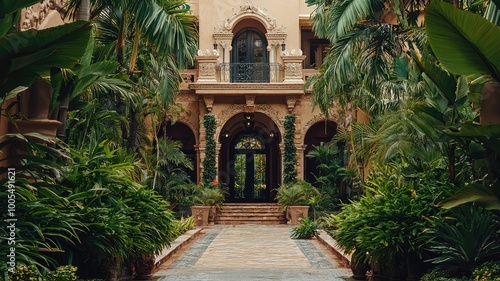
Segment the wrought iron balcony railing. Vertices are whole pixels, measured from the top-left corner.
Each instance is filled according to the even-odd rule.
[[[221,73],[220,82],[243,83],[258,83],[281,82],[280,70],[281,66],[277,63],[225,63],[220,65],[220,75]]]

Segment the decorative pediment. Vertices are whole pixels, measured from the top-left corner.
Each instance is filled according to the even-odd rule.
[[[232,33],[232,30],[237,23],[242,19],[247,18],[252,18],[260,21],[265,27],[268,33],[272,33],[285,34],[285,26],[278,27],[275,19],[266,13],[267,11],[257,6],[251,1],[247,1],[244,5],[240,6],[239,11],[235,12],[231,17],[225,20],[213,29],[215,34],[225,34]]]

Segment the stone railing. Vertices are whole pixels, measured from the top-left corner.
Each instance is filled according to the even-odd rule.
[[[211,52],[208,50],[204,52],[199,51],[196,58],[197,64],[197,77],[195,77],[195,82],[204,84],[207,83],[284,83],[299,84],[304,83],[303,62],[305,58],[301,51],[283,52],[281,58],[283,63],[219,63],[219,53],[216,51]]]

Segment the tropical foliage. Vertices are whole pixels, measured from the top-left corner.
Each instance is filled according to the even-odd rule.
[[[355,250],[359,253],[365,253],[360,258],[365,262],[380,262],[384,274],[392,277],[407,278],[415,275],[420,263],[420,258],[424,252],[424,244],[418,238],[425,232],[427,225],[425,218],[439,213],[439,209],[434,205],[451,193],[454,188],[437,174],[431,172],[409,175],[405,175],[396,169],[387,167],[374,169],[365,182],[365,194],[357,201],[344,205],[340,214],[332,216],[333,225],[326,225],[334,228],[333,235],[344,250],[350,252]]]
[[[284,138],[284,148],[283,165],[284,169],[283,182],[285,185],[292,184],[297,181],[297,173],[296,169],[297,159],[295,143],[295,115],[290,114],[290,115],[285,116],[284,126],[285,130],[283,138]]]
[[[51,29],[17,32],[15,28],[21,9],[37,1],[1,1],[0,6],[0,60],[7,63],[0,73],[0,98],[4,101],[30,86],[33,81],[43,78],[51,83],[53,91],[50,116],[63,122],[58,140],[35,134],[2,136],[0,146],[16,150],[6,159],[16,171],[16,217],[19,221],[16,243],[17,263],[33,265],[36,272],[54,268],[58,265],[71,264],[78,266],[78,275],[82,277],[97,277],[115,280],[124,274],[131,274],[129,266],[136,260],[158,253],[182,232],[192,226],[192,219],[175,223],[173,211],[186,193],[194,193],[195,188],[182,170],[192,168],[192,164],[180,151],[180,144],[158,138],[159,124],[173,106],[180,79],[178,68],[192,62],[197,45],[194,16],[189,14],[183,1],[67,1],[68,16],[91,21],[78,21]],[[57,271],[46,280],[64,280]],[[7,243],[2,243],[0,249],[4,257],[9,250]],[[2,220],[7,218],[7,204],[2,203]],[[151,128],[143,128],[145,118],[150,118]],[[7,229],[1,229],[2,237],[8,237]],[[3,260],[0,268],[3,272],[8,268]],[[0,180],[4,187],[8,178]]]
[[[336,138],[345,142],[350,149],[350,159],[346,165],[357,167],[357,184],[364,190],[361,198],[345,205],[341,213],[324,219],[343,248],[361,254],[353,256],[376,265],[379,260],[382,273],[393,277],[417,278],[424,272],[417,267],[424,261],[439,263],[442,273],[460,263],[462,277],[438,273],[426,280],[445,278],[472,278],[471,272],[487,259],[482,257],[497,252],[490,239],[496,239],[498,222],[491,214],[475,205],[463,208],[476,210],[459,215],[460,210],[446,211],[435,206],[450,208],[473,202],[487,209],[498,210],[500,169],[498,124],[480,124],[481,89],[488,89],[488,81],[498,82],[498,63],[500,59],[500,28],[481,16],[491,17],[499,9],[494,2],[466,1],[455,1],[451,4],[440,1],[348,1],[308,0],[308,4],[317,6],[313,15],[313,29],[318,36],[330,40],[331,47],[318,76],[307,82],[312,85],[314,102],[327,116],[334,103],[339,104],[350,127],[339,132]],[[369,123],[358,124],[355,113],[361,110],[370,115]],[[370,175],[364,181],[366,167],[372,167]],[[419,239],[437,242],[430,247]],[[459,218],[468,219],[469,223],[458,223]],[[486,235],[471,235],[478,229]],[[451,237],[446,243],[437,237]],[[435,234],[433,239],[422,234]],[[441,218],[438,225],[432,218]],[[474,219],[473,227],[465,228]],[[398,230],[391,233],[391,226]],[[456,219],[445,220],[448,216]]]
[[[206,142],[205,157],[203,161],[203,169],[204,167],[202,178],[202,182],[206,185],[210,183],[214,180],[216,180],[216,151],[215,136],[216,125],[215,116],[210,114],[206,114],[203,119],[203,124],[205,128],[206,132]]]
[[[305,217],[301,219],[300,224],[292,229],[292,233],[291,236],[292,238],[303,239],[310,239],[317,236],[319,234],[319,230],[320,226],[314,221],[306,217]]]

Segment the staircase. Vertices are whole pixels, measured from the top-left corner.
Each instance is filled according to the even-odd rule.
[[[286,224],[287,220],[283,211],[281,210],[279,205],[275,203],[225,203],[223,209],[218,210],[215,219],[215,224],[224,225],[249,224],[267,225]]]

